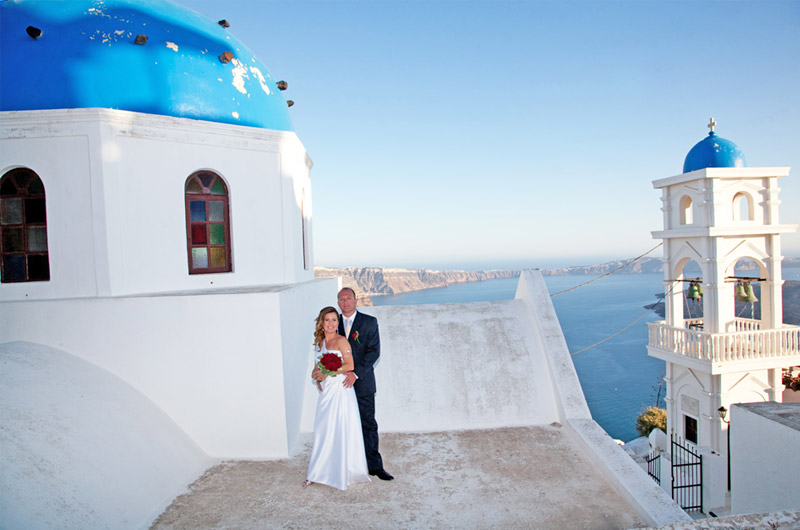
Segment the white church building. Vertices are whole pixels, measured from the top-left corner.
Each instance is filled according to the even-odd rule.
[[[737,514],[737,500],[773,497],[796,499],[788,505],[800,506],[792,475],[774,474],[763,480],[749,479],[756,494],[741,494],[749,487],[743,475],[733,489],[728,477],[731,457],[747,460],[749,451],[741,450],[738,455],[731,454],[729,432],[732,406],[743,403],[781,402],[783,398],[782,369],[800,365],[800,327],[782,323],[781,235],[795,231],[798,226],[779,223],[779,179],[789,175],[789,167],[746,167],[745,156],[737,144],[716,135],[713,117],[709,123],[710,133],[688,152],[681,175],[655,180],[652,185],[662,193],[663,229],[652,234],[664,242],[663,261],[665,297],[665,321],[649,323],[648,354],[666,361],[667,432],[705,458],[703,509],[726,506],[725,493],[731,489],[730,509]],[[795,444],[798,438],[787,431],[786,444]],[[751,270],[737,273],[737,265],[748,264]],[[679,455],[671,454],[672,465],[682,463]],[[752,287],[759,283],[758,297]],[[662,485],[666,478],[662,467]]]
[[[306,370],[310,337],[308,329],[317,309],[335,299],[336,281],[313,278],[310,175],[311,161],[292,127],[287,103],[267,68],[222,25],[169,2],[22,1],[1,3],[3,51],[0,78],[0,202],[2,206],[2,262],[0,270],[0,342],[27,341],[71,352],[115,375],[150,398],[208,454],[236,457],[276,457],[286,455],[298,431],[302,394],[298,388],[284,385],[284,378]]]

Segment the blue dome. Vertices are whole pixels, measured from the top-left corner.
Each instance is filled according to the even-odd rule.
[[[687,173],[696,170],[711,167],[746,167],[746,161],[743,151],[733,142],[717,136],[713,129],[707,137],[700,141],[690,150],[685,159],[683,173]]]
[[[0,111],[79,108],[108,108],[289,131],[293,130],[286,102],[267,69],[248,48],[217,23],[167,0],[0,0]],[[25,31],[30,26],[40,29],[42,35],[35,39]],[[148,36],[145,45],[133,43],[139,34]],[[219,57],[230,51],[234,58],[225,64]]]

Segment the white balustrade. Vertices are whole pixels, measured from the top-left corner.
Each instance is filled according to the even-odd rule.
[[[796,356],[800,354],[800,327],[783,324],[783,328],[762,330],[759,321],[737,318],[735,322],[735,332],[725,333],[711,333],[702,331],[702,319],[684,320],[684,327],[667,326],[664,321],[648,323],[649,333],[649,346],[700,360],[719,362]]]

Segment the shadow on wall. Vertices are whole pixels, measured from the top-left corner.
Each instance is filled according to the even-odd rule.
[[[41,345],[23,342],[0,344],[0,361],[2,380],[0,387],[0,488],[0,527],[7,529],[48,528],[140,528],[148,526],[169,503],[213,461],[149,399],[116,376],[68,353]]]

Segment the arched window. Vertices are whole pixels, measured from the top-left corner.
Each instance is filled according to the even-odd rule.
[[[227,188],[221,177],[209,171],[199,171],[188,177],[185,186],[185,200],[189,273],[194,274],[222,272],[230,272],[232,268],[231,259],[230,226]]]
[[[745,193],[739,192],[734,195],[732,207],[733,217],[733,221],[738,221],[753,220],[754,216],[753,207],[753,202],[750,196]]]
[[[50,280],[47,234],[45,191],[42,181],[34,172],[25,167],[8,171],[0,180],[0,248],[2,257],[0,270],[3,275],[0,279],[3,283],[41,281]]]
[[[680,225],[689,225],[693,223],[692,200],[690,196],[686,195],[681,197],[680,202]]]

